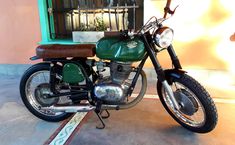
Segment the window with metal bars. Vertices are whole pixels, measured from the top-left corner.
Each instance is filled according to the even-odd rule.
[[[143,0],[47,0],[48,7],[48,11],[50,28],[50,34],[52,39],[63,39],[72,38],[72,32],[75,31],[117,31],[130,29],[135,30],[139,29],[143,24]]]

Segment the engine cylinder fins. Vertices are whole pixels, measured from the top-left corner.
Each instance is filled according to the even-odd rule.
[[[127,80],[129,76],[132,71],[132,63],[115,62],[112,62],[110,67],[110,71],[111,77],[113,83],[121,84],[126,80]]]
[[[107,104],[102,105],[102,108],[100,109],[105,110],[119,110],[128,109],[133,107],[139,103],[143,98],[146,92],[147,86],[147,78],[145,72],[142,70],[140,74],[142,78],[141,83],[142,83],[140,92],[139,93],[137,97],[131,101],[127,103],[114,105],[105,105]]]

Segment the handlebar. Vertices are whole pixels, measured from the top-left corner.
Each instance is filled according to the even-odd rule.
[[[171,4],[171,0],[167,0],[167,2],[166,7],[170,7]]]
[[[165,21],[167,18],[166,19],[167,15],[168,14],[169,14],[173,15],[175,12],[178,6],[173,10],[170,9],[171,4],[172,0],[167,0],[166,6],[165,6],[164,10],[164,14],[163,18],[158,19],[155,17],[151,17],[146,24],[142,26],[142,28],[136,33],[138,34],[142,32],[143,31],[145,32],[155,27],[159,27],[163,21]],[[156,19],[155,20],[151,22],[152,19]]]
[[[164,18],[163,16],[164,20],[167,16],[167,14],[169,14],[173,15],[174,14],[176,9],[178,6],[173,10],[170,9],[171,1],[173,0],[167,0],[166,7],[165,5],[164,12]]]
[[[172,10],[170,10],[171,0],[167,0],[166,7],[165,5],[164,12],[164,17],[162,18],[166,18],[167,14]]]

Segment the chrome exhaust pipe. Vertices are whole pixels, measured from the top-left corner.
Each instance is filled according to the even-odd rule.
[[[96,107],[94,106],[89,105],[86,105],[82,106],[56,106],[46,107],[42,107],[41,110],[46,110],[56,112],[64,112],[69,113],[84,112],[88,112],[94,110],[95,110]]]

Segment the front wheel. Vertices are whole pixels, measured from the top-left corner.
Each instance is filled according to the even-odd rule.
[[[180,107],[180,110],[175,110],[172,102],[166,91],[160,82],[157,83],[157,89],[160,100],[164,107],[171,116],[180,124],[187,129],[194,132],[201,133],[205,133],[209,132],[214,129],[217,123],[218,117],[216,108],[214,103],[208,92],[194,79],[191,77],[185,74],[176,74],[178,75],[173,75],[167,76],[169,85],[170,85],[173,91],[175,97]]]

